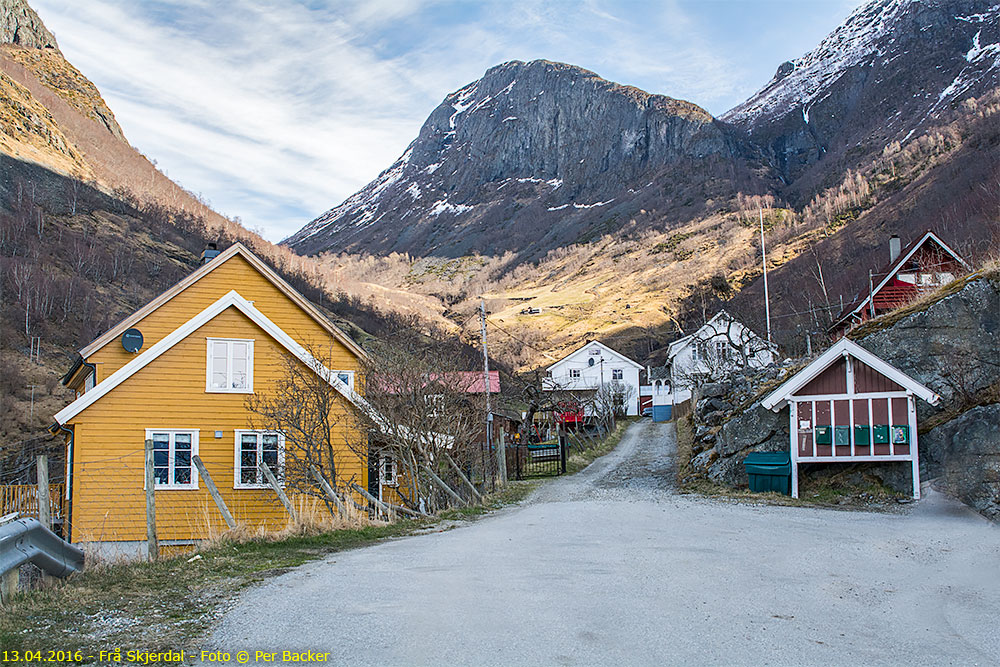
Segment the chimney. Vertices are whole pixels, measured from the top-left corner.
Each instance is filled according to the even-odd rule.
[[[217,243],[208,243],[206,248],[202,251],[200,264],[204,265],[206,263],[218,256],[220,252],[217,248]]]
[[[901,250],[901,241],[899,235],[892,235],[889,240],[889,244],[890,260],[891,262],[896,260],[900,254]]]

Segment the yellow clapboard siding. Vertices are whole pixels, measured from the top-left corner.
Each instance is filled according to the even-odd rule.
[[[236,454],[235,431],[252,428],[252,419],[245,407],[246,394],[206,393],[206,337],[254,339],[253,387],[256,392],[267,392],[282,377],[288,352],[235,307],[228,308],[69,421],[74,431],[71,525],[73,542],[145,540],[144,444],[146,428],[198,430],[198,452],[237,523],[252,529],[276,530],[285,526],[289,517],[271,489],[234,489]],[[139,327],[145,336],[144,350],[234,288],[294,338],[305,344],[325,340],[323,350],[333,350],[332,365],[339,370],[359,370],[359,360],[242,258],[237,255],[142,320]],[[158,489],[156,493],[158,538],[165,540],[208,539],[227,528],[202,479],[197,489]],[[364,442],[353,421],[344,417],[353,409],[344,399],[334,425],[336,441],[345,443],[338,455],[338,481],[352,480],[367,487],[367,462],[348,448],[347,441]],[[90,360],[101,357],[100,379],[133,358],[118,345],[108,344]]]

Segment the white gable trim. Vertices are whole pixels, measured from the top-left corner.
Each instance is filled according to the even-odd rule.
[[[585,344],[577,348],[545,369],[551,370],[564,363],[568,358],[585,349],[592,346],[596,346],[610,354],[620,359],[634,367],[642,371],[646,367],[634,361],[622,354],[597,341],[590,341]]]
[[[932,405],[936,405],[940,400],[940,396],[926,387],[859,345],[848,339],[843,338],[761,401],[763,406],[776,412],[787,404],[789,397],[826,369],[841,356],[851,356],[861,361],[903,387],[908,391]]]
[[[970,265],[932,231],[928,231],[901,259],[897,259],[893,266],[883,278],[861,302],[855,309],[840,319],[838,323],[860,312],[869,305],[872,295],[876,294],[896,275],[909,259],[913,255],[921,248],[928,239],[932,239],[944,250],[967,269],[971,269]]]
[[[278,289],[356,355],[361,358],[367,358],[367,353],[321,313],[318,309],[294,289],[269,266],[241,243],[237,242],[188,275],[144,306],[130,315],[79,351],[80,356],[85,360],[90,356],[121,335],[124,331],[144,318],[237,254],[241,256]]]
[[[175,345],[228,308],[234,306],[297,358],[311,368],[353,404],[379,423],[383,421],[363,398],[338,379],[335,373],[327,368],[286,333],[235,291],[230,291],[225,295],[152,346],[146,351],[105,379],[55,415],[55,421],[62,425],[74,417],[151,363]]]

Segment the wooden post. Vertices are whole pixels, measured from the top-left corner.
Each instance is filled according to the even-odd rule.
[[[9,605],[12,598],[19,591],[19,567],[15,567],[0,577],[0,601],[5,605]]]
[[[204,464],[198,455],[194,455],[192,459],[207,487],[229,529],[235,529],[237,524],[230,512]]]
[[[445,453],[444,456],[460,478],[478,501],[482,501],[482,496],[457,464],[449,454]]]
[[[265,463],[261,461],[259,466],[262,472],[293,521],[297,521],[298,516],[292,504],[273,473]]]
[[[145,439],[145,475],[146,499],[147,545],[147,553],[150,560],[158,560],[158,543],[156,529],[155,490],[154,461],[153,440]]]
[[[419,513],[404,507],[378,500],[362,487],[352,482],[351,487],[386,513],[387,515],[390,510],[416,518],[423,516]]]
[[[334,502],[338,510],[341,514],[346,516],[346,506],[327,481],[320,473],[315,465],[310,465],[310,471],[313,477],[323,490],[329,499]]]
[[[452,489],[438,476],[427,466],[423,464],[423,468],[428,474],[434,483],[448,495],[462,505],[470,505],[470,503],[464,499]]]
[[[499,437],[497,440],[497,461],[500,485],[503,486],[508,483],[508,475],[506,457],[506,432],[502,427],[499,432]]]
[[[45,527],[51,529],[51,514],[49,480],[48,460],[46,455],[41,454],[37,456],[37,485],[39,522]]]

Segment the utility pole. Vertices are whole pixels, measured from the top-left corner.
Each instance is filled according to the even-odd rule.
[[[769,298],[767,274],[766,263],[766,254],[764,234],[764,230],[762,208],[759,208],[761,246],[762,255],[763,277],[764,290],[767,338],[769,345],[772,341],[770,316],[769,311]]]
[[[484,368],[484,383],[486,402],[486,436],[487,448],[493,444],[493,416],[491,406],[489,366],[486,324],[487,324],[485,302],[481,297],[480,313]],[[502,439],[497,443],[496,460],[499,484],[505,485],[507,481],[505,444]]]

